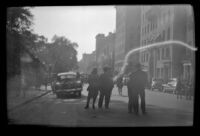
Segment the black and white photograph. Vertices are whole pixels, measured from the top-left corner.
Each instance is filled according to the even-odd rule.
[[[145,4],[141,5],[87,5],[55,6],[11,6],[6,9],[6,72],[7,79],[6,86],[7,116],[9,125],[28,125],[62,127],[163,127],[186,126],[193,126],[194,122],[194,118],[195,78],[195,68],[196,62],[195,57],[197,49],[195,45],[195,28],[194,7],[188,4],[168,4],[152,5]]]

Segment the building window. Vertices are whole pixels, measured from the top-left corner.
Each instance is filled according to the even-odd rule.
[[[168,21],[170,18],[170,8],[168,11]]]
[[[166,16],[166,23],[169,23],[169,16],[167,11]]]
[[[167,32],[167,40],[170,40],[170,27],[168,27]]]
[[[162,48],[162,59],[164,59],[164,53],[165,51],[164,50],[166,49]]]
[[[155,30],[157,27],[157,22],[155,22]]]
[[[154,26],[156,26],[156,22],[154,20],[153,27],[153,31],[156,27]]]
[[[145,52],[145,62],[147,62],[147,54]]]
[[[141,57],[141,61],[144,62],[144,54],[142,52]]]
[[[169,58],[170,54],[170,51],[168,46],[166,49],[166,58]]]
[[[158,52],[157,56],[157,60],[160,60],[160,50],[158,48],[157,54]]]
[[[146,34],[148,34],[148,25],[146,25]]]
[[[191,57],[192,51],[186,48],[186,55],[187,57]],[[191,40],[188,44],[191,46],[192,46],[192,42]]]
[[[142,29],[142,35],[145,35],[144,26]]]
[[[185,65],[184,68],[184,79],[190,81],[191,77],[191,66],[189,65]]]
[[[163,31],[163,36],[162,34],[163,38],[163,41],[165,41],[165,31]]]
[[[164,70],[165,69],[161,68],[161,76],[163,79],[164,75]]]
[[[166,22],[166,15],[167,14],[163,13],[163,26]]]
[[[160,78],[160,68],[157,68],[157,78]]]

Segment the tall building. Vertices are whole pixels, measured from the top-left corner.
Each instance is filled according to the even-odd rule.
[[[139,6],[116,6],[116,27],[115,46],[115,66],[116,70],[119,70],[123,64],[124,58],[125,56],[131,49],[136,48],[140,46],[140,40],[141,14],[141,7]],[[138,62],[139,60],[139,55],[140,54],[136,53],[138,55],[133,55],[136,57],[132,58],[134,62]]]
[[[80,62],[79,63],[79,71],[85,73],[90,74],[88,73],[92,73],[91,72],[94,67],[98,67],[96,65],[96,53],[94,50],[93,52],[89,54],[85,53],[84,53],[82,58]]]
[[[194,29],[191,25],[193,24],[192,19],[193,17],[192,12],[192,8],[189,6],[142,6],[141,23],[141,31],[140,36],[141,34],[140,45],[145,46],[148,44],[164,41],[171,40],[178,40],[189,44],[194,47]],[[153,78],[161,78],[165,80],[172,78],[177,77],[181,75],[186,79],[186,75],[192,79],[191,75],[192,75],[194,67],[192,69],[192,60],[194,60],[194,53],[184,47],[179,45],[179,46],[171,44],[171,45],[162,46],[150,49],[145,49],[140,52],[140,62],[147,67],[148,71],[149,79]],[[189,69],[189,73],[185,72]],[[186,55],[190,53],[190,56]]]
[[[115,33],[108,32],[110,33],[106,36],[103,34],[98,34],[96,37],[96,61],[99,69],[100,69],[101,71],[102,67],[106,66],[110,66],[112,69],[114,65],[114,53],[115,37]]]

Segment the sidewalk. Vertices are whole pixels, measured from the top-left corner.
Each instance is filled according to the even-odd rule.
[[[7,96],[7,109],[9,110],[15,108],[15,107],[24,103],[27,101],[28,101],[45,93],[46,93],[46,92],[51,90],[50,86],[47,87],[47,89],[46,91],[44,86],[41,86],[40,90],[32,88],[30,88],[30,89],[26,91],[26,95],[24,97],[21,93],[19,96],[15,96],[14,92],[15,93],[14,91],[13,94],[11,94],[12,92],[8,95]]]
[[[194,102],[194,100],[186,100],[184,96],[182,99],[177,99],[177,96],[173,94],[171,94],[155,91],[151,91],[146,89],[146,97],[145,95],[146,100],[146,104],[148,105],[152,105],[164,108],[167,108],[179,110],[189,112],[193,112]],[[114,88],[112,92],[112,95],[121,97],[121,99],[119,99],[128,103],[128,98],[127,88],[125,87],[123,87],[123,92],[122,90],[123,96],[124,97],[119,96],[119,94],[117,90],[117,88]]]

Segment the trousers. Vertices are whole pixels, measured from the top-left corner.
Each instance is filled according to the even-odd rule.
[[[109,89],[105,89],[100,91],[100,96],[98,104],[99,109],[100,108],[102,108],[102,105],[105,98],[105,108],[109,108],[110,97],[111,95],[111,90]]]
[[[146,90],[142,89],[135,90],[128,88],[128,95],[129,99],[128,106],[128,111],[131,112],[132,112],[133,109],[135,113],[138,114],[139,110],[139,96],[141,100],[141,109],[144,114],[146,112],[145,99],[145,91]]]

